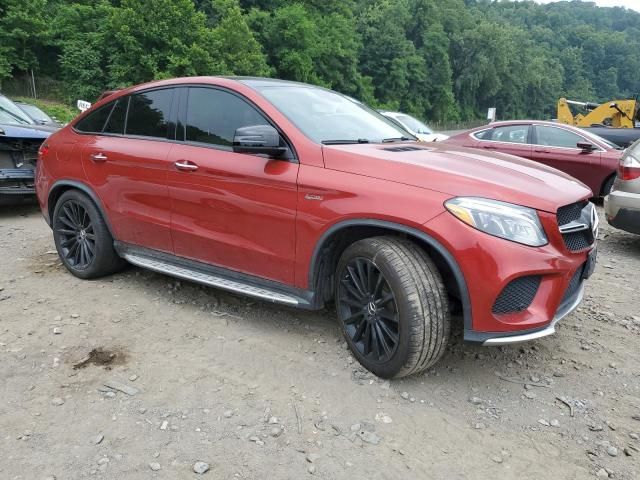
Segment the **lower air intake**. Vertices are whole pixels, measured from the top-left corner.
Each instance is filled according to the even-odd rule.
[[[500,315],[521,312],[527,309],[533,301],[540,285],[541,280],[541,276],[524,276],[513,280],[505,287],[496,300],[492,309],[492,313]]]

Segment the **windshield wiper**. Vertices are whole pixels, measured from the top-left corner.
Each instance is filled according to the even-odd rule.
[[[324,140],[320,143],[327,145],[331,145],[352,144],[366,144],[371,142],[367,139],[366,139],[360,138],[362,139],[356,139],[334,140]]]
[[[408,141],[413,139],[403,136],[401,137],[397,137],[387,138],[382,140],[382,143],[390,143],[400,141]]]

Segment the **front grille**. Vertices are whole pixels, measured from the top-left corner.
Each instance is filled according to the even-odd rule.
[[[557,221],[559,226],[562,226],[578,220],[581,218],[582,211],[589,201],[585,200],[580,202],[579,202],[565,206],[559,208],[557,212]]]
[[[585,265],[582,265],[574,274],[570,281],[566,291],[561,302],[561,306],[570,301],[580,288],[582,281],[582,276]]]
[[[561,231],[564,230],[574,229],[574,231],[567,231],[561,233],[566,247],[569,251],[576,252],[590,247],[595,242],[593,227],[590,214],[592,210],[586,210],[590,203],[585,200],[559,208],[556,215],[558,225]],[[576,231],[574,225],[569,225],[574,222],[584,225],[583,229]]]
[[[584,230],[582,231],[563,234],[563,238],[566,246],[570,251],[577,251],[585,249],[589,247],[593,242],[593,235],[591,230]]]
[[[531,304],[537,292],[541,282],[541,276],[523,276],[511,281],[503,290],[498,297],[493,305],[492,312],[499,315],[521,312],[527,309]]]

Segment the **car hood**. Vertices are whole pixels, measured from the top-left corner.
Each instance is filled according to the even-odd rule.
[[[24,138],[27,139],[45,139],[52,133],[53,133],[60,129],[58,127],[41,125],[26,125],[0,124],[0,137]]]
[[[455,196],[476,196],[504,201],[554,213],[560,207],[592,196],[591,190],[576,179],[555,169],[519,157],[497,153],[486,154],[480,151],[443,143],[435,142],[427,145],[418,143],[370,144],[323,146],[325,168],[373,177],[424,188]]]

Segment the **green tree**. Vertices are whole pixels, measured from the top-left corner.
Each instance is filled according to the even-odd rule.
[[[37,68],[39,63],[39,55],[42,51],[41,47],[46,37],[48,30],[44,16],[46,4],[46,0],[5,0],[0,18],[0,75],[6,76],[13,69],[25,71]]]
[[[120,7],[113,10],[108,23],[110,38],[106,48],[108,53],[110,84],[116,86],[132,84],[166,77],[205,74],[227,74],[232,72],[223,69],[223,62],[215,62],[211,52],[214,41],[211,30],[207,28],[205,15],[197,12],[191,0],[122,0]]]
[[[269,76],[273,70],[268,66],[261,46],[256,39],[250,29],[237,0],[212,0],[212,14],[218,18],[218,22],[211,33],[211,50],[215,65],[215,69],[221,72],[238,75]]]

